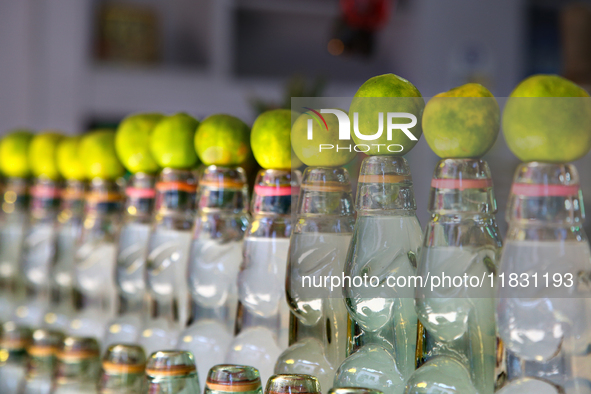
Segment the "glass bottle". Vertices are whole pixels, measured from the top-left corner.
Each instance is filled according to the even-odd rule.
[[[331,388],[328,392],[328,394],[383,394],[383,392],[375,389],[366,388],[358,387],[334,387],[336,388]]]
[[[27,355],[26,350],[31,341],[31,330],[16,326],[15,322],[7,322],[2,325],[0,335],[0,393],[5,394],[16,394],[25,377]]]
[[[57,369],[54,380],[54,386],[52,394],[98,394],[97,386],[100,373],[100,354],[98,342],[93,338],[74,337],[70,336],[65,338],[61,345],[57,355]]]
[[[145,265],[147,246],[150,233],[155,194],[153,177],[146,174],[139,173],[133,175],[126,190],[126,199],[123,223],[118,239],[115,277],[118,297],[116,317],[107,324],[106,334],[102,344],[103,349],[117,343],[133,343],[137,338],[142,327],[142,315],[146,306],[145,301]]]
[[[288,303],[291,309],[289,342],[291,346],[280,355],[275,367],[275,373],[305,373],[315,376],[325,388],[332,386],[335,371],[346,357],[348,324],[348,314],[342,295],[342,287],[332,288],[324,286],[324,278],[342,276],[345,267],[346,257],[355,222],[355,215],[349,173],[343,168],[308,167],[304,172],[293,233],[291,238],[286,283],[286,291]]]
[[[243,168],[229,168],[209,165],[200,175],[199,184],[198,210],[195,219],[188,271],[188,284],[191,297],[191,314],[188,326],[179,336],[178,348],[191,352],[199,361],[198,368],[200,379],[205,380],[209,369],[214,365],[223,363],[229,345],[232,339],[236,316],[238,298],[237,279],[242,257],[243,238],[250,219],[247,209],[248,199],[246,176]]]
[[[73,276],[74,270],[74,257],[77,241],[81,233],[84,213],[84,196],[85,184],[76,180],[67,180],[61,192],[60,208],[57,217],[56,239],[54,256],[50,270],[50,297],[48,310],[44,318],[43,327],[66,332],[75,311],[74,298],[74,280]]]
[[[121,221],[121,196],[119,186],[114,182],[96,178],[91,181],[89,192],[86,197],[86,205],[82,232],[75,253],[75,267],[74,272],[75,280],[76,312],[68,330],[71,335],[86,337],[93,337],[100,341],[104,336],[106,323],[113,314],[114,304],[116,292],[114,278],[116,255],[116,243]]]
[[[57,183],[45,178],[36,178],[33,185],[30,189],[31,200],[29,209],[30,213],[23,240],[20,267],[20,275],[23,282],[24,292],[17,302],[15,311],[14,320],[17,324],[32,327],[38,327],[42,325],[43,319],[49,307],[50,289],[50,273],[55,251],[56,231],[56,222],[59,204],[59,189]]]
[[[239,303],[236,324],[236,335],[229,347],[225,360],[229,363],[255,366],[260,372],[264,382],[273,374],[275,363],[280,354],[288,347],[289,310],[285,297],[285,280],[291,230],[291,217],[292,195],[299,193],[300,174],[296,172],[292,174],[290,170],[262,170],[258,175],[255,184],[251,210],[253,215],[253,219],[247,230],[244,241],[243,260],[238,278]]]
[[[278,374],[270,377],[266,385],[265,394],[292,394],[296,393],[301,394],[321,394],[321,387],[319,381],[314,376],[303,374]]]
[[[103,357],[101,375],[99,382],[99,394],[145,394],[145,376],[146,358],[143,350],[140,346],[131,345],[117,344],[109,347]]]
[[[28,356],[25,380],[18,394],[50,394],[52,387],[53,376],[56,369],[56,357],[59,347],[63,340],[63,335],[58,332],[42,329],[38,329],[33,332],[31,345],[27,349]]]
[[[150,356],[146,368],[147,383],[148,385],[147,393],[152,394],[191,394],[200,393],[200,388],[198,376],[194,358],[190,352],[182,351],[157,351]]]
[[[218,365],[211,368],[208,373],[205,385],[204,394],[229,394],[234,393],[257,394],[262,394],[262,389],[261,380],[259,372],[256,368],[250,366],[224,364]]]
[[[196,185],[196,179],[192,171],[166,168],[161,173],[156,185],[155,215],[151,233],[148,243],[146,266],[146,287],[149,304],[143,319],[143,327],[137,341],[144,349],[147,355],[159,350],[175,348],[180,330],[187,322],[189,292],[187,286],[187,264],[191,240],[191,227],[193,222]]]
[[[494,280],[501,244],[495,219],[496,207],[490,171],[487,162],[477,159],[444,159],[437,164],[432,181],[429,202],[430,220],[425,230],[424,243],[419,257],[418,274],[425,282],[416,288],[416,308],[419,320],[417,347],[417,369],[409,379],[405,393],[433,393],[492,394],[495,388],[496,338],[494,315]],[[460,282],[450,279],[466,277],[482,280],[482,288],[472,281]],[[440,287],[431,287],[433,277],[447,278]]]
[[[591,277],[591,254],[588,240],[582,226],[585,218],[579,176],[574,164],[522,163],[516,170],[506,213],[509,226],[499,268],[499,277],[497,285],[497,318],[498,330],[508,355],[507,377],[509,382],[499,392],[506,394],[528,392],[582,394],[591,393],[591,372],[589,368],[591,360],[591,289],[588,282]]]
[[[415,369],[417,316],[414,299],[414,285],[409,281],[404,286],[396,287],[387,284],[388,277],[409,278],[416,275],[417,255],[422,243],[422,230],[416,216],[416,206],[410,169],[404,157],[374,156],[365,159],[362,164],[357,187],[356,209],[358,215],[344,273],[352,279],[344,283],[344,295],[351,321],[349,357],[341,364],[335,376],[334,385],[346,387],[357,386],[382,390],[388,393],[403,394],[407,380]],[[363,280],[365,275],[378,278],[377,287]],[[362,286],[354,285],[356,278]]]
[[[25,228],[28,218],[28,187],[27,180],[20,178],[8,178],[3,186],[0,216],[0,323],[6,322],[12,319],[18,294],[22,294],[22,282],[19,273],[19,265]]]

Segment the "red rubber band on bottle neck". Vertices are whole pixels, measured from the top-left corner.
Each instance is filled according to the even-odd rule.
[[[259,196],[265,197],[272,196],[289,196],[299,193],[299,187],[283,186],[278,186],[280,187],[273,186],[255,185],[254,192]]]
[[[127,187],[125,192],[127,197],[129,198],[146,199],[154,198],[156,194],[154,189],[150,188],[143,188]]]
[[[512,186],[511,193],[515,195],[530,197],[567,197],[578,196],[580,188],[579,184],[571,185],[551,185],[537,184],[515,183]]]
[[[470,189],[478,189],[492,187],[492,179],[432,179],[431,183],[431,187],[441,189],[457,189],[461,190]]]

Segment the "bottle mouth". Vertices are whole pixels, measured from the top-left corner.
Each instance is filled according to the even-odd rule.
[[[211,368],[207,376],[206,385],[210,390],[228,392],[240,392],[253,391],[261,389],[261,383],[259,371],[254,367],[238,365],[224,364],[220,365],[217,365]]]
[[[189,352],[181,351],[159,351],[154,353],[153,353],[147,363],[145,371],[148,376],[153,378],[158,377],[166,377],[185,376],[191,374],[196,373],[196,365],[193,357]]]
[[[534,224],[540,222],[554,223],[571,225],[576,224],[581,224],[585,219],[583,198],[581,192],[578,172],[575,166],[571,164],[558,164],[535,162],[521,163],[516,170],[509,198],[506,218],[507,222],[516,221],[530,222]]]
[[[253,192],[251,211],[255,214],[283,214],[287,215],[291,214],[293,203],[297,201],[300,189],[300,184],[301,174],[299,171],[266,169],[258,172]]]
[[[416,210],[416,205],[410,168],[406,159],[396,156],[371,156],[364,159],[361,166],[360,174],[358,178],[356,205],[357,210],[362,211],[395,211],[404,210],[409,211]]]
[[[479,159],[466,158],[468,159],[441,159],[436,166],[431,182],[431,186],[429,202],[429,212],[445,213],[491,214],[497,212],[496,200],[494,195],[493,184],[490,169],[486,161]]]

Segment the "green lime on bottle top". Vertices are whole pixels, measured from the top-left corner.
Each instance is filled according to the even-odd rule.
[[[83,136],[80,145],[80,152],[82,163],[88,179],[98,178],[110,180],[114,180],[124,174],[125,170],[117,156],[115,148],[115,131],[107,129],[100,129],[89,132]]]
[[[64,179],[81,181],[86,179],[87,175],[81,158],[82,154],[80,148],[82,137],[80,136],[69,136],[71,137],[66,137],[60,140],[56,150],[56,159],[57,167],[61,175]]]
[[[28,177],[31,173],[29,162],[29,146],[34,135],[29,130],[15,130],[3,137],[0,143],[0,168],[5,176],[12,177],[23,178]]]
[[[479,158],[489,151],[496,141],[500,126],[500,111],[498,103],[490,91],[480,84],[469,83],[436,95],[428,102],[424,110],[422,121],[423,133],[427,142],[433,151],[441,158]]]
[[[421,120],[425,103],[419,90],[410,81],[393,74],[385,74],[370,78],[357,91],[351,103],[349,110],[352,137],[359,150],[369,155],[392,155],[401,156],[406,154],[416,145],[422,133]],[[409,125],[404,132],[400,127],[390,128],[390,125],[405,125]]]
[[[150,142],[150,151],[153,157],[160,167],[178,169],[189,169],[195,167],[199,161],[193,146],[194,137],[200,121],[187,114],[183,113],[179,113],[169,116],[163,117],[153,129]]]
[[[56,180],[60,178],[60,173],[57,164],[57,149],[59,144],[64,137],[59,132],[47,131],[36,135],[32,138],[29,148],[29,161],[32,174],[36,177],[44,177],[52,180]]]
[[[519,159],[525,162],[536,161],[552,163],[565,163],[577,160],[585,155],[591,147],[591,99],[586,91],[574,83],[562,77],[555,75],[534,75],[521,82],[511,94],[504,109],[502,119],[503,133],[509,148]]]
[[[250,143],[255,158],[260,165],[266,169],[288,169],[292,167],[296,168],[302,165],[298,159],[294,163],[292,160],[298,157],[293,154],[290,137],[292,122],[299,114],[290,110],[282,109],[277,109],[264,112],[258,116],[253,125],[250,137]]]
[[[250,129],[243,121],[233,116],[225,114],[216,114],[210,116],[203,120],[197,129],[194,142],[196,151],[199,158],[205,165],[214,165],[231,167],[240,165],[246,161],[251,153],[250,146]]]
[[[128,171],[132,173],[155,173],[161,168],[150,152],[150,144],[153,130],[158,123],[163,119],[164,115],[156,113],[141,113],[128,116],[122,121],[117,129],[115,140],[115,146],[119,158]]]

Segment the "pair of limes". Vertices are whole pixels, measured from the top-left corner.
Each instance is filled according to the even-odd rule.
[[[123,120],[117,131],[115,142],[117,153],[122,162],[129,171],[133,173],[142,172],[153,173],[164,167],[181,169],[194,168],[200,160],[207,165],[213,164],[227,166],[233,166],[241,164],[248,158],[250,151],[248,141],[250,130],[248,126],[238,118],[224,114],[212,115],[200,122],[184,112],[169,116],[158,114],[134,114]]]

